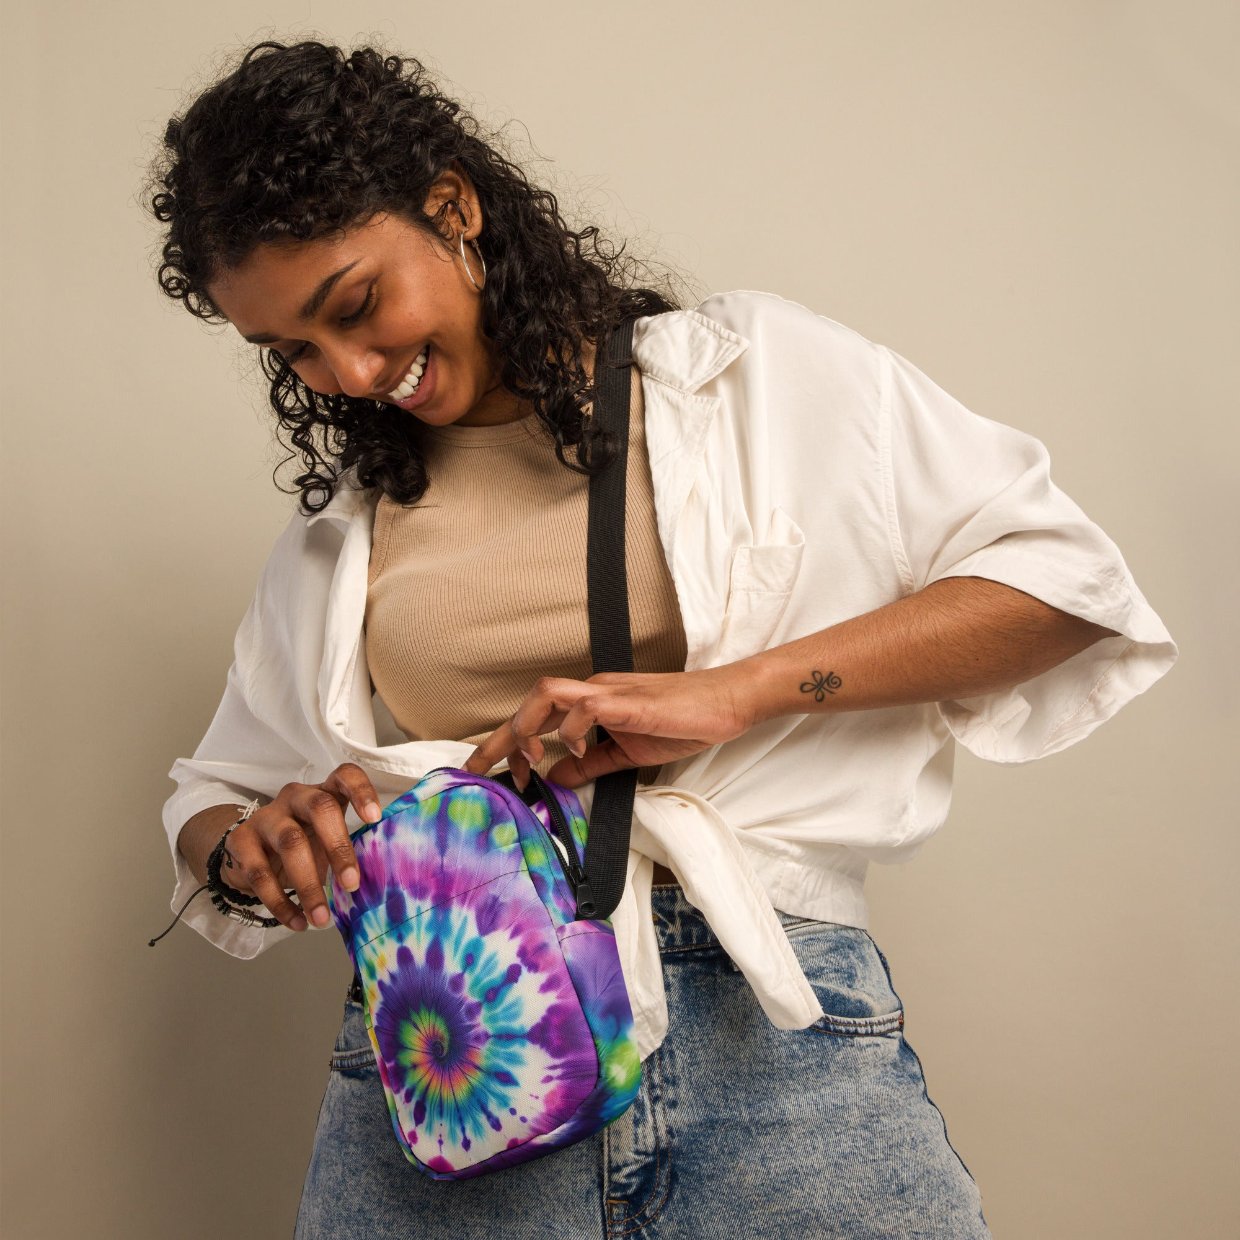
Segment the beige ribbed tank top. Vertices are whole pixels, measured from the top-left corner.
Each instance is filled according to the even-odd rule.
[[[586,567],[589,478],[561,466],[543,426],[533,415],[498,426],[423,425],[420,429],[430,483],[421,501],[404,507],[383,495],[376,508],[365,617],[365,649],[373,684],[398,725],[410,740],[451,739],[478,744],[510,717],[542,674],[585,680],[591,675]],[[678,602],[657,532],[639,376],[633,373],[627,470],[626,551],[634,671],[683,672],[687,650]],[[543,775],[568,752],[553,732],[543,737],[546,753],[536,769]],[[661,767],[639,768],[638,782],[652,783]]]

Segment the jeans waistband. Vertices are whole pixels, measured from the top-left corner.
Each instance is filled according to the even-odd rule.
[[[656,936],[660,952],[698,947],[705,948],[719,946],[719,939],[702,912],[688,901],[682,886],[653,886],[651,893],[651,904]],[[782,926],[804,922],[807,918],[783,912],[777,909],[776,914]]]

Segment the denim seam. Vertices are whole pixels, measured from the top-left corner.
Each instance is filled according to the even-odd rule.
[[[636,1212],[623,1214],[617,1221],[621,1226],[621,1230],[611,1230],[611,1223],[609,1219],[609,1240],[630,1235],[641,1230],[648,1224],[657,1220],[665,1209],[670,1193],[670,1175],[663,1187],[663,1196],[655,1202],[654,1194],[643,1203]],[[665,1166],[662,1147],[658,1144],[656,1138],[655,1193],[659,1191]],[[670,1150],[666,1164],[670,1166]]]
[[[922,1081],[922,1092],[926,1101],[938,1115],[943,1128],[944,1138],[966,1174],[977,1190],[979,1197],[979,1212],[985,1226],[985,1217],[980,1208],[980,1187],[961,1156],[953,1144],[947,1131],[946,1121],[941,1111],[929,1096],[925,1072],[918,1053],[901,1031],[900,1038],[902,1043],[912,1054],[917,1064]],[[887,976],[890,988],[903,1009],[903,1005],[895,989],[890,967],[886,957],[867,930],[865,931],[879,957]]]
[[[839,923],[818,921],[811,918],[799,921],[784,923],[783,928],[788,938],[793,939],[803,938],[817,931],[823,931],[856,930],[861,928],[848,926]]]
[[[717,940],[709,941],[678,946],[659,946],[660,954],[671,954],[692,951],[715,950],[723,950],[721,945]]]
[[[812,1032],[835,1036],[883,1036],[902,1029],[904,1024],[904,1013],[901,1011],[884,1017],[866,1018],[848,1018],[825,1015],[806,1028]]]
[[[294,1240],[301,1234],[302,1211],[306,1200],[306,1192],[315,1158],[315,1145],[317,1141],[324,1110],[332,1078],[329,1071],[328,1086],[324,1091],[316,1117],[314,1132],[315,1140],[307,1160],[305,1171],[302,1178],[302,1187],[299,1194],[297,1210],[294,1221]]]
[[[333,1053],[329,1065],[332,1070],[345,1070],[375,1064],[375,1059],[373,1047],[342,1051]]]
[[[617,1221],[623,1226],[619,1231],[612,1231],[612,1220],[609,1214],[607,1222],[609,1238],[626,1236],[655,1221],[662,1214],[670,1195],[671,1178],[668,1174],[662,1197],[656,1201],[665,1167],[670,1171],[671,1154],[670,1143],[664,1134],[666,1145],[660,1141],[660,1125],[655,1096],[652,1089],[650,1111],[655,1153],[655,1186],[650,1196],[636,1211],[624,1213]],[[662,1046],[655,1049],[652,1057],[658,1067],[659,1097],[662,1098]],[[627,1199],[608,1199],[608,1204],[617,1203],[627,1205]],[[666,1151],[666,1164],[663,1158]]]

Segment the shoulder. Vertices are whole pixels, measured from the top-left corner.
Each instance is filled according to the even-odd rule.
[[[820,344],[830,344],[839,349],[867,352],[875,347],[871,341],[855,330],[802,304],[774,293],[754,290],[734,290],[712,294],[695,308],[697,313],[755,343],[776,346],[783,340],[797,343],[809,338]]]
[[[738,379],[758,375],[764,384],[774,384],[784,393],[810,387],[825,393],[846,394],[868,403],[879,386],[882,347],[851,327],[795,301],[773,293],[751,290],[734,290],[711,295],[691,311],[743,341],[746,347],[738,357],[733,375]]]
[[[644,375],[692,392],[712,382],[726,391],[738,383],[749,389],[756,383],[781,389],[828,384],[872,393],[881,363],[881,347],[845,324],[780,295],[752,290],[735,290],[711,295],[694,307],[639,319],[634,332],[634,354]]]

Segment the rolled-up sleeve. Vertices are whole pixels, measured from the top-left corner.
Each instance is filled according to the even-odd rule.
[[[976,756],[999,762],[1024,762],[1054,753],[1080,740],[1168,671],[1179,653],[1166,628],[1143,596],[1116,545],[1051,479],[1049,455],[1042,443],[1031,435],[973,413],[896,352],[880,346],[880,396],[890,538],[898,570],[910,593],[949,576],[977,576],[1012,586],[1055,607],[1116,631],[1048,671],[1008,690],[938,704],[951,734]]]
[[[264,655],[257,597],[244,616],[234,640],[234,660],[228,671],[224,692],[210,726],[191,758],[177,758],[168,774],[178,786],[163,806],[162,817],[172,855],[176,882],[169,907],[177,913],[188,900],[190,904],[180,919],[221,949],[239,958],[250,958],[296,932],[284,927],[247,926],[218,912],[206,891],[189,900],[199,885],[176,844],[185,821],[204,809],[223,804],[243,806],[255,797],[270,801],[288,782],[303,782],[311,764],[270,721],[262,719],[251,706],[250,671]],[[270,671],[270,659],[263,664]]]

